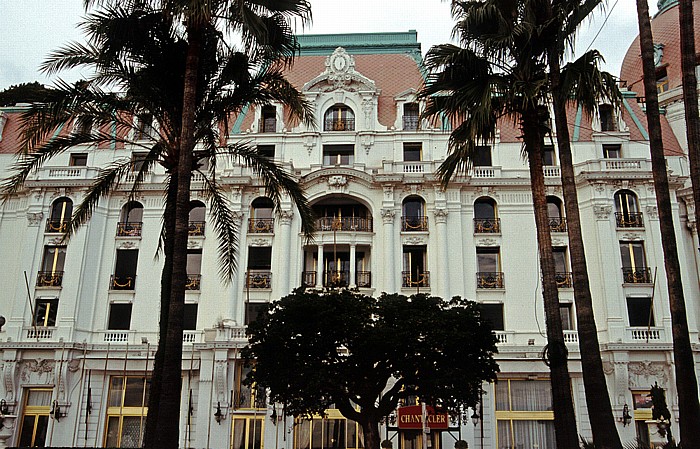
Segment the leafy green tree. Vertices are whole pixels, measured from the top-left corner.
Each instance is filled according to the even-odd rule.
[[[498,367],[492,356],[496,351],[496,339],[489,326],[481,318],[478,304],[456,297],[449,301],[423,294],[416,294],[409,297],[397,294],[382,294],[378,299],[344,290],[324,294],[300,289],[272,304],[249,328],[250,344],[243,352],[244,357],[256,367],[245,381],[269,389],[270,401],[282,403],[288,415],[309,417],[313,414],[320,414],[333,405],[347,418],[358,422],[363,429],[365,448],[380,449],[379,422],[395,409],[401,400],[416,395],[425,403],[447,411],[457,411],[460,407],[473,406],[479,401],[482,382],[494,381]]]
[[[180,371],[182,330],[173,329],[170,318],[175,315],[181,323],[183,311],[181,304],[171,313],[171,285],[173,277],[175,205],[180,172],[178,167],[183,104],[184,70],[188,45],[187,38],[175,20],[158,10],[129,10],[118,6],[91,13],[84,23],[89,39],[88,44],[73,43],[54,53],[43,67],[50,73],[75,67],[91,69],[95,73],[90,79],[70,85],[61,82],[45,103],[34,104],[24,116],[24,139],[17,171],[4,185],[5,194],[12,194],[19,189],[29,173],[50,158],[77,145],[88,144],[99,148],[124,143],[149,151],[132,187],[133,191],[138,190],[145,174],[156,164],[161,164],[169,176],[165,205],[163,238],[164,266],[161,282],[161,309],[159,349],[156,356],[147,430],[154,428],[163,397],[174,396],[168,402],[179,402],[179,387],[161,382],[163,370]],[[205,176],[204,188],[210,200],[210,210],[220,242],[219,251],[222,276],[227,280],[233,275],[236,258],[236,229],[228,201],[214,174],[218,163],[225,159],[248,166],[263,179],[268,195],[278,206],[284,194],[289,195],[300,213],[303,233],[312,233],[311,210],[293,177],[248,145],[225,145],[220,138],[220,127],[227,128],[228,119],[249,104],[260,105],[275,101],[286,105],[293,115],[310,123],[311,115],[300,95],[282,76],[283,64],[276,64],[271,53],[248,54],[223,44],[218,30],[210,28],[201,35],[204,43],[200,59],[195,127],[196,153],[192,147],[191,165],[184,176],[188,178],[194,170]],[[86,222],[100,199],[122,183],[132,167],[131,159],[116,160],[101,171],[82,203],[76,209],[72,220],[71,233]],[[129,136],[139,131],[133,116],[154,119],[156,132],[144,136],[146,140],[133,140]],[[50,139],[56,129],[68,127],[75,123],[91,125]],[[178,418],[165,423],[177,443]],[[169,357],[165,357],[165,345],[174,338],[177,342]],[[209,161],[209,171],[200,171],[204,159]],[[104,89],[121,90],[118,95]]]
[[[52,90],[35,81],[31,83],[21,83],[17,85],[12,85],[8,88],[0,92],[0,106],[12,106],[18,103],[30,103],[44,101]]]

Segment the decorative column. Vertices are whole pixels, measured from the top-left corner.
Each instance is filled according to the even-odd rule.
[[[438,241],[438,251],[439,263],[437,275],[439,275],[438,292],[439,295],[446,299],[450,298],[449,290],[449,264],[447,231],[446,220],[447,222],[448,209],[440,208],[434,211]]]
[[[391,209],[381,209],[380,213],[382,217],[384,232],[385,260],[384,273],[384,282],[385,286],[382,290],[391,293],[396,292],[397,290],[395,281],[397,277],[395,262],[394,248],[395,244],[394,239],[394,221],[395,211]]]
[[[289,260],[284,257],[292,254],[291,243],[291,224],[293,216],[293,210],[282,210],[279,212],[280,234],[280,240],[277,246],[281,250],[280,257],[276,257],[277,260],[289,262]],[[272,280],[273,284],[278,283],[280,293],[279,298],[290,293],[290,288],[289,284],[292,273],[292,264],[288,263],[288,268],[289,272],[283,269],[276,270],[276,279]]]
[[[356,244],[352,243],[350,246],[350,276],[348,284],[350,288],[354,288],[356,285]]]
[[[324,252],[324,248],[323,244],[319,243],[317,247],[317,269],[315,287],[319,288],[323,286],[323,276],[324,262],[323,258]]]

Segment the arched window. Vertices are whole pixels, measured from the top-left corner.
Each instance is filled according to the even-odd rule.
[[[46,232],[62,233],[67,231],[67,229],[70,224],[73,204],[72,200],[66,197],[61,197],[54,201],[51,208],[51,213],[47,223]]]
[[[206,208],[204,204],[200,201],[195,200],[190,202],[189,223],[189,236],[203,236],[205,228],[205,220]]]
[[[500,220],[497,215],[497,205],[495,200],[489,197],[479,197],[474,204],[474,233],[500,233]]]
[[[419,196],[413,195],[405,198],[402,207],[402,231],[411,231],[415,232],[422,231],[427,231],[428,229],[427,217],[425,215],[425,201]]]
[[[643,216],[639,209],[638,200],[636,194],[629,190],[621,190],[615,193],[614,198],[616,213],[615,212],[617,227],[643,227]]]
[[[352,109],[342,104],[336,104],[327,110],[324,116],[324,131],[355,131],[355,117]]]
[[[258,197],[251,203],[251,207],[248,232],[251,233],[274,233],[274,221],[273,214],[274,204],[272,200],[266,197]]]
[[[563,203],[557,196],[547,196],[546,199],[547,203],[548,215],[550,230],[553,232],[567,232],[567,224],[563,212]]]
[[[130,201],[124,205],[121,211],[120,218],[117,229],[117,236],[141,236],[143,213],[143,205],[136,201]]]

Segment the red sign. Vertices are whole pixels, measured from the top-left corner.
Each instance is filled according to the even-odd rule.
[[[415,406],[407,406],[398,408],[397,413],[399,429],[423,429],[422,406],[418,405]],[[428,406],[426,409],[427,426],[431,429],[448,429],[449,421],[447,413],[436,413],[433,407]]]

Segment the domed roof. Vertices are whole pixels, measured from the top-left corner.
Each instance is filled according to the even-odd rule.
[[[670,90],[682,85],[680,47],[679,14],[678,0],[658,0],[659,11],[653,18],[651,23],[654,43],[656,48],[661,48],[661,59],[657,67],[666,67]],[[643,93],[641,53],[639,42],[639,36],[637,36],[629,48],[621,66],[620,79],[626,81],[629,89],[639,93]],[[696,51],[700,51],[700,0],[694,0],[695,31]]]

